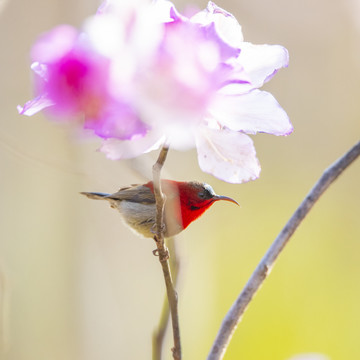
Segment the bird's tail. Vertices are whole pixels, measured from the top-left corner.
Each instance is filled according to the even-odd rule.
[[[81,192],[80,194],[84,195],[91,199],[101,200],[103,199],[107,200],[105,199],[110,195],[105,193],[89,192]]]

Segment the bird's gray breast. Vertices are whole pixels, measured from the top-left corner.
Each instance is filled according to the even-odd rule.
[[[132,228],[141,234],[146,237],[153,237],[154,233],[150,230],[154,229],[156,209],[155,204],[145,204],[133,202],[125,201],[118,201],[114,204],[122,215],[126,223]]]
[[[110,200],[112,207],[117,208],[125,222],[131,228],[145,237],[153,238],[155,234],[156,210],[156,204],[150,204],[140,203],[125,201],[112,201]],[[178,222],[172,211],[165,208],[165,237],[173,236],[182,231],[183,227]]]

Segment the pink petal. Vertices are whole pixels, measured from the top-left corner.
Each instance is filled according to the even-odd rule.
[[[43,94],[43,95],[39,96],[34,99],[29,101],[22,107],[19,104],[17,107],[19,114],[24,115],[31,116],[40,111],[46,108],[54,105],[54,102],[50,100],[47,96]]]
[[[32,49],[31,54],[33,61],[37,61],[41,63],[50,63],[57,60],[61,57],[67,53],[72,49],[74,45],[78,35],[78,30],[69,25],[61,25],[48,32],[39,37]]]
[[[85,118],[84,129],[92,129],[96,135],[105,139],[110,138],[115,138],[121,140],[130,140],[135,137],[141,138],[146,134],[148,127],[143,123],[141,121],[137,115],[129,105],[118,102],[104,109],[100,116],[96,118]]]
[[[81,48],[74,48],[73,50],[65,54],[56,61],[46,66],[46,75],[45,79],[38,79],[36,85],[37,89],[37,93],[46,93],[55,105],[51,110],[54,115],[66,117],[82,114],[87,118],[97,118],[103,113],[104,109],[110,101],[110,97],[107,91],[108,78],[109,74],[109,60],[92,51],[85,51]]]
[[[164,142],[164,138],[160,136],[156,133],[152,131],[149,131],[148,134],[143,137],[136,138],[131,140],[120,140],[112,138],[105,140],[99,150],[105,153],[107,158],[112,160],[127,159],[136,157],[148,152],[158,149]]]
[[[220,97],[215,106],[210,111],[211,115],[223,125],[234,131],[240,131],[251,134],[262,132],[278,135],[288,135],[294,130],[286,113],[272,95],[266,91],[254,90],[249,93],[236,96],[224,96]]]
[[[211,174],[220,179],[230,183],[240,183],[253,180],[259,177],[260,171],[260,166],[256,156],[256,152],[251,139],[245,134],[231,131],[227,129],[218,130],[203,127],[199,132],[197,138],[197,143],[198,159],[200,167],[203,171]]]

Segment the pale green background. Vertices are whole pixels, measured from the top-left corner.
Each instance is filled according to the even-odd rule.
[[[123,226],[118,214],[103,203],[91,201],[79,195],[79,191],[114,191],[122,185],[143,181],[126,162],[112,162],[96,151],[99,143],[82,140],[68,127],[49,122],[41,114],[28,118],[17,115],[16,106],[32,97],[28,53],[37,35],[60,23],[81,24],[82,20],[95,11],[97,4],[94,0],[11,0],[1,2],[0,25],[0,173],[1,199],[0,212],[0,304],[1,360],[89,360],[150,359],[152,330],[157,322],[164,291],[160,267],[151,252],[155,247],[152,241],[138,238]],[[254,139],[262,168],[260,180],[242,185],[225,184],[199,171],[195,151],[183,153],[171,152],[165,168],[170,178],[187,180],[194,179],[209,182],[218,193],[233,197],[241,204],[241,209],[227,203],[218,203],[177,239],[182,264],[179,297],[184,360],[197,360],[205,358],[223,317],[267,248],[324,169],[358,140],[360,132],[360,1],[269,0],[223,1],[217,3],[236,15],[242,25],[246,40],[256,43],[283,44],[290,51],[290,67],[280,71],[265,88],[273,93],[288,113],[295,127],[294,133],[286,138],[258,134]],[[299,352],[323,352],[333,360],[352,360],[360,358],[360,160],[336,182],[319,202],[293,238],[239,326],[225,359],[266,360],[284,360]],[[142,158],[144,172],[149,170],[156,154]],[[206,1],[198,1],[199,6],[205,7]],[[185,2],[176,1],[180,9]],[[171,346],[169,336],[166,347]]]

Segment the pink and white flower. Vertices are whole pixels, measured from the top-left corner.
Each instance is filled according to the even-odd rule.
[[[133,157],[157,148],[166,140],[174,149],[185,149],[197,146],[200,168],[228,182],[237,183],[255,179],[259,176],[260,168],[252,141],[248,135],[263,132],[278,135],[289,135],[292,131],[292,126],[285,112],[271,94],[257,89],[273,77],[279,69],[288,65],[288,54],[286,49],[277,45],[254,45],[243,41],[241,27],[234,16],[210,2],[206,9],[190,17],[182,16],[170,1],[158,0],[151,4],[140,0],[133,2],[108,0],[99,10],[96,16],[89,19],[81,32],[68,26],[60,26],[40,38],[33,48],[33,69],[37,75],[36,88],[37,97],[18,110],[23,114],[31,115],[45,108],[52,116],[83,120],[84,128],[93,130],[95,134],[104,139],[101,149],[111,160]]]

